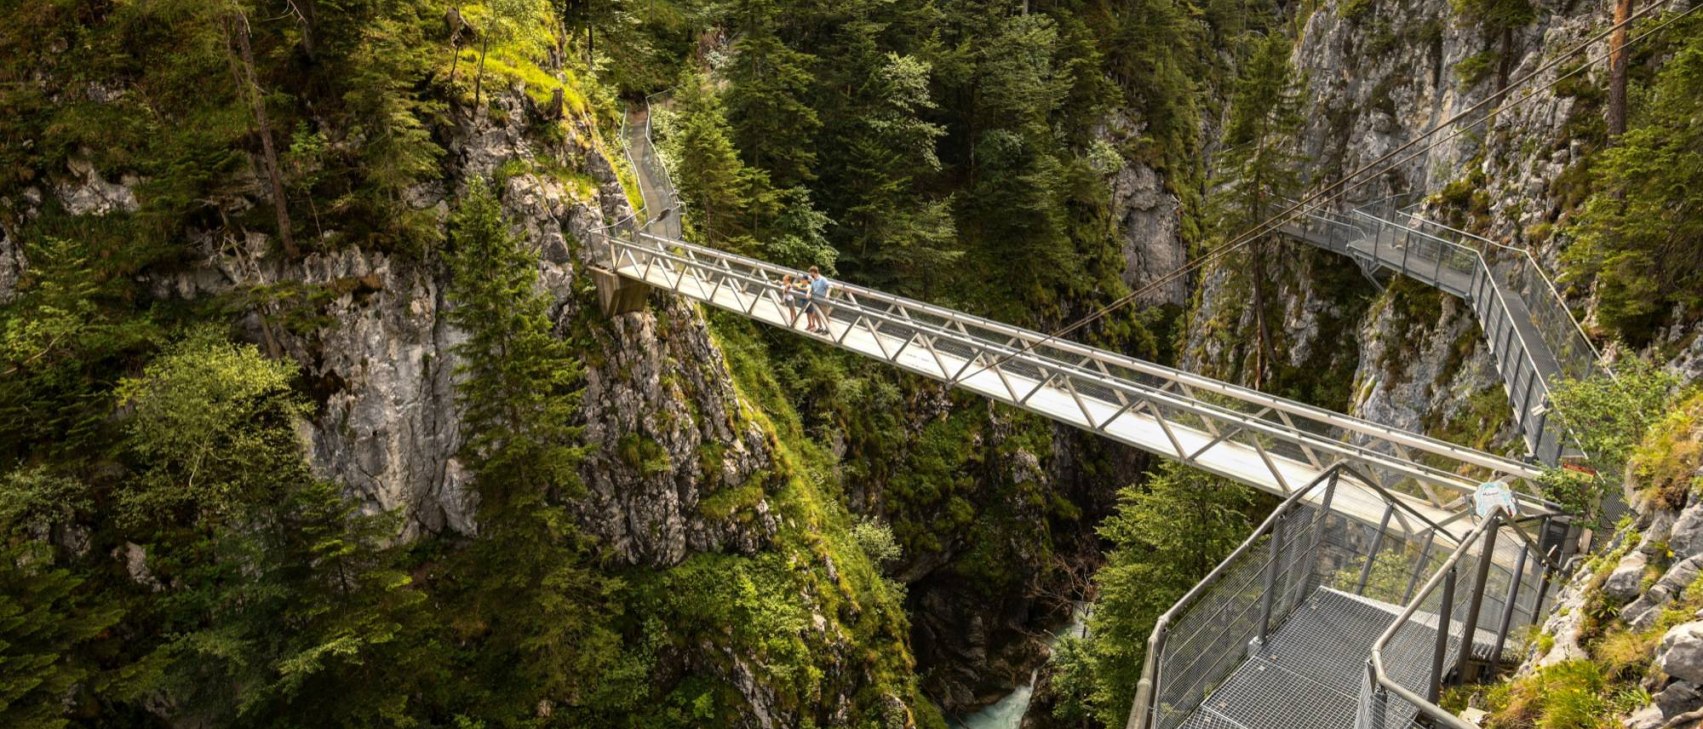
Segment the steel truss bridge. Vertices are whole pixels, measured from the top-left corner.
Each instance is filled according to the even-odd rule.
[[[1569,541],[1564,516],[1530,492],[1539,467],[1113,352],[860,286],[838,283],[826,308],[828,333],[808,333],[780,281],[803,272],[681,240],[679,197],[652,142],[648,106],[628,118],[622,135],[645,201],[637,215],[603,230],[605,306],[615,312],[636,298],[614,289],[651,287],[765,323],[1283,497],[1282,505],[1233,555],[1172,609],[1155,629],[1130,722],[1132,729],[1299,727],[1381,729],[1429,722],[1458,729],[1469,726],[1435,706],[1440,683],[1504,659],[1521,626],[1541,619],[1552,572]],[[1315,211],[1282,233],[1352,257],[1369,272],[1384,269],[1411,276],[1472,303],[1497,358],[1522,431],[1536,458],[1554,464],[1567,449],[1546,413],[1549,378],[1593,372],[1594,354],[1558,301],[1545,303],[1534,262],[1507,255],[1491,258],[1412,219],[1400,223],[1359,211],[1343,214]],[[1516,490],[1517,511],[1472,520],[1473,490],[1494,479]]]

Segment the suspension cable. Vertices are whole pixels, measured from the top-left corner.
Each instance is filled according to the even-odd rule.
[[[983,366],[956,378],[961,381],[1030,352],[1037,347],[1072,333],[1118,310],[1139,298],[1256,240],[1297,216],[1317,209],[1350,191],[1371,183],[1377,175],[1394,169],[1471,128],[1470,124],[1441,139],[1433,141],[1394,163],[1386,162],[1507,95],[1518,87],[1566,61],[1616,31],[1673,2],[1666,0],[1650,5],[1574,46],[1550,61],[1510,82],[1484,99],[1438,123],[1408,142],[1355,169],[1333,183],[1309,193],[1282,210],[1182,267],[1173,270],[1085,316]],[[1480,121],[1486,123],[1497,114],[1538,97],[1537,92],[1550,88],[1608,55],[1604,53],[1572,71],[1533,89],[1524,96],[1494,109]],[[1703,7],[1699,3],[1648,31],[1628,40],[1624,47],[1628,47]],[[1350,184],[1355,178],[1380,165],[1371,176]]]

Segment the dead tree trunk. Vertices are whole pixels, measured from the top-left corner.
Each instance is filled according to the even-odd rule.
[[[1628,62],[1626,22],[1631,13],[1632,0],[1615,0],[1613,16],[1615,27],[1610,37],[1610,79],[1608,105],[1606,117],[1607,130],[1611,142],[1626,131],[1626,103]]]
[[[300,250],[295,244],[277,152],[265,105],[265,100],[256,79],[248,20],[241,10],[233,6],[225,21],[228,38],[235,51],[233,59],[233,71],[253,114],[262,145],[262,161],[271,189],[280,240],[287,256],[293,259],[300,257]]]

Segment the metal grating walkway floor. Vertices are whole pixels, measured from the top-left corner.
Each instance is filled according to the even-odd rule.
[[[1270,638],[1265,646],[1232,673],[1181,726],[1185,729],[1341,729],[1354,725],[1361,677],[1372,644],[1399,614],[1401,607],[1321,587],[1308,598]]]

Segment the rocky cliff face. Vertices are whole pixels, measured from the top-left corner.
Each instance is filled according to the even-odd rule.
[[[1302,93],[1304,126],[1297,143],[1312,180],[1334,180],[1373,163],[1438,123],[1489,97],[1502,84],[1536,70],[1552,57],[1544,51],[1574,44],[1599,26],[1604,7],[1545,4],[1535,23],[1503,37],[1488,37],[1474,24],[1459,17],[1445,0],[1403,0],[1377,3],[1330,2],[1308,15],[1291,58],[1305,85]],[[1356,414],[1395,426],[1447,431],[1482,444],[1506,443],[1510,435],[1485,417],[1482,430],[1462,430],[1467,409],[1488,407],[1500,386],[1485,350],[1472,339],[1478,323],[1460,302],[1448,299],[1439,307],[1428,292],[1396,286],[1368,306],[1346,313],[1353,323],[1343,329],[1317,325],[1323,318],[1303,314],[1357,305],[1341,289],[1351,265],[1345,258],[1307,254],[1277,256],[1273,275],[1284,315],[1284,348],[1291,365],[1319,348],[1354,348],[1352,359],[1326,371],[1333,380],[1352,370],[1353,397],[1343,404]],[[1495,117],[1478,116],[1465,134],[1446,130],[1394,158],[1394,169],[1369,178],[1346,195],[1353,204],[1372,203],[1397,194],[1404,205],[1459,181],[1437,215],[1512,245],[1529,245],[1552,261],[1560,241],[1547,236],[1559,214],[1566,164],[1578,155],[1573,129],[1598,111],[1547,89]],[[1237,364],[1249,361],[1245,343],[1253,341],[1246,286],[1232,285],[1226,268],[1246,268],[1246,260],[1234,257],[1205,273],[1187,332],[1186,362],[1252,381]],[[1391,332],[1390,325],[1415,317],[1426,320],[1420,328]],[[1540,74],[1533,86],[1555,78],[1565,67]],[[1470,71],[1492,61],[1490,72]],[[1300,244],[1284,243],[1292,253]]]
[[[1657,426],[1636,457],[1624,492],[1632,512],[1593,558],[1587,559],[1557,596],[1554,609],[1517,674],[1516,682],[1562,664],[1594,665],[1622,694],[1639,700],[1619,704],[1616,719],[1629,729],[1669,729],[1696,726],[1703,721],[1703,591],[1698,579],[1703,567],[1703,404],[1695,397]]]
[[[584,345],[588,386],[583,411],[592,450],[582,472],[591,494],[582,505],[581,522],[628,563],[675,565],[692,552],[728,549],[747,552],[757,549],[775,529],[760,490],[773,448],[760,428],[742,416],[727,369],[699,311],[660,295],[651,310],[610,321],[596,309],[587,270],[597,255],[597,231],[608,221],[630,214],[624,194],[589,125],[575,122],[561,142],[541,143],[528,127],[538,117],[518,90],[501,97],[503,113],[459,122],[449,149],[453,161],[445,178],[410,191],[410,204],[446,222],[450,195],[473,176],[503,176],[502,198],[513,229],[540,252],[542,280],[555,299],[558,332]],[[347,485],[354,496],[376,508],[405,513],[404,537],[445,531],[476,532],[465,474],[454,455],[462,440],[454,392],[455,346],[464,336],[445,321],[444,271],[432,262],[348,246],[285,261],[264,235],[212,228],[193,237],[199,259],[186,269],[149,280],[154,296],[186,300],[256,289],[312,289],[327,296],[309,327],[280,326],[263,303],[242,320],[248,335],[275,355],[296,359],[321,402],[310,426],[311,460],[318,473]],[[49,192],[72,214],[99,215],[135,209],[135,180],[109,180],[93,168],[73,166]],[[752,513],[704,515],[701,502],[720,489],[756,483],[760,492],[744,504]],[[24,267],[23,253],[0,234],[0,297],[8,294]]]

